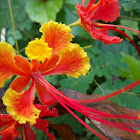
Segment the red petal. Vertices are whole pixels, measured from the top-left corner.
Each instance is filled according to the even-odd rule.
[[[86,10],[88,11],[95,2],[97,0],[89,0],[89,1],[87,5]]]
[[[21,92],[26,88],[30,81],[31,77],[32,76],[20,76],[22,77],[18,77],[11,83],[10,87],[17,92]]]
[[[1,140],[14,140],[15,137],[16,139],[19,135],[21,133],[17,131],[18,126],[17,123],[18,122],[14,122],[11,126],[4,128],[6,129],[1,130],[0,135],[2,135],[2,136]]]
[[[49,116],[51,116],[58,117],[58,113],[56,108],[52,108],[51,111],[47,105],[36,104],[35,107],[40,110],[41,110],[40,115],[40,117]]]
[[[48,127],[48,123],[47,120],[43,120],[39,118],[37,119],[37,123],[32,126],[37,127],[35,128],[39,129],[45,132],[45,133],[49,138],[51,140],[56,140],[55,136],[52,134],[47,132],[49,132],[49,131],[47,127]]]
[[[120,9],[118,0],[112,0],[106,4],[100,4],[97,8],[93,10],[94,11],[90,13],[90,15],[92,18],[92,20],[102,20],[106,22],[111,22],[115,21],[118,16],[120,16],[120,12],[119,11]]]
[[[110,36],[106,34],[105,33],[105,32],[98,28],[94,28],[94,30],[90,31],[91,36],[95,39],[97,39],[105,43],[106,44],[110,44],[114,43],[118,44],[121,43],[122,39],[119,39],[121,38],[116,36],[112,37],[114,36]]]
[[[11,115],[5,114],[0,114],[0,128],[14,121],[13,120],[13,119]]]
[[[41,73],[44,73],[44,76],[46,72],[49,71],[55,67],[57,62],[58,62],[59,58],[58,54],[54,54],[48,61],[46,58],[45,62],[40,65],[39,68],[38,68]]]
[[[37,92],[41,102],[44,104],[49,105],[54,105],[54,104],[56,100],[51,96],[53,95],[49,95],[51,94],[46,90],[44,90],[46,89],[42,86],[37,82],[36,81],[36,86],[35,84]]]
[[[90,61],[88,57],[86,52],[77,44],[70,44],[72,45],[68,47],[70,48],[67,48],[59,53],[60,57],[59,61],[57,65],[54,69],[47,73],[47,75],[58,74],[68,74],[66,75],[71,76],[77,78],[80,76],[78,75],[84,75],[89,71],[90,67]]]
[[[20,125],[22,134],[22,139],[25,140],[36,140],[36,136],[35,136],[34,132],[28,123],[24,124],[26,125]]]
[[[22,70],[20,71],[24,71],[23,72],[28,74],[29,73],[31,72],[31,64],[23,57],[18,55],[14,55],[16,56],[14,57],[16,65]]]

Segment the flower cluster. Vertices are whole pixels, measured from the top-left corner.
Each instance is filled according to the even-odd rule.
[[[45,23],[41,26],[40,31],[42,34],[41,38],[35,38],[35,40],[29,42],[25,49],[25,53],[28,58],[22,56],[17,54],[14,49],[11,45],[5,42],[0,42],[0,88],[4,86],[4,83],[14,75],[17,77],[11,82],[10,86],[5,93],[2,99],[5,106],[8,114],[0,114],[0,128],[3,128],[0,132],[1,138],[3,140],[12,140],[18,137],[20,133],[19,134],[18,128],[20,128],[22,135],[23,140],[30,139],[30,138],[35,139],[35,135],[30,125],[34,126],[38,129],[43,130],[50,139],[55,140],[55,136],[49,133],[48,128],[48,124],[47,120],[43,119],[44,116],[49,116],[58,117],[57,109],[48,107],[58,102],[82,124],[88,129],[100,138],[104,140],[107,140],[107,138],[96,131],[88,125],[75,114],[71,109],[71,108],[90,118],[109,126],[133,133],[137,133],[137,130],[132,129],[131,126],[135,127],[139,127],[139,125],[127,124],[118,123],[109,121],[103,118],[109,117],[114,118],[121,118],[137,120],[138,119],[137,115],[139,112],[132,114],[116,115],[99,111],[88,107],[83,105],[85,103],[89,103],[104,100],[117,95],[136,86],[140,84],[140,80],[137,81],[113,93],[96,99],[86,100],[81,101],[72,99],[66,96],[59,91],[48,82],[43,76],[47,76],[57,74],[65,74],[72,77],[77,78],[81,75],[86,75],[90,68],[90,60],[85,50],[75,43],[72,43],[72,39],[75,37],[70,33],[72,29],[64,24],[53,21],[49,21],[48,23]],[[99,0],[95,5],[95,0],[89,0],[88,4],[85,9],[85,0],[83,0],[82,5],[78,4],[76,8],[80,17],[78,23],[86,30],[91,34],[94,39],[98,39],[102,41],[106,44],[119,43],[123,40],[118,37],[113,37],[108,35],[108,29],[115,29],[113,27],[92,21],[101,19],[106,22],[111,22],[115,20],[119,15],[119,5],[118,0]],[[40,100],[40,104],[34,104],[35,94],[35,89]]]
[[[119,44],[123,40],[116,36],[115,37],[111,36],[108,35],[109,28],[110,29],[116,31],[120,33],[129,39],[136,49],[140,58],[140,51],[137,46],[131,38],[126,34],[122,31],[118,29],[117,29],[113,27],[118,27],[123,28],[134,31],[140,33],[140,31],[135,30],[130,28],[117,25],[105,24],[97,22],[97,20],[101,20],[105,22],[111,22],[115,21],[120,14],[119,0],[99,0],[96,4],[95,1],[97,0],[89,0],[89,1],[86,7],[85,6],[85,0],[82,0],[82,4],[80,4],[78,3],[76,7],[78,14],[80,18],[76,23],[77,24],[84,28],[85,30],[89,32],[94,39],[97,39],[105,43],[106,44],[110,44],[114,43]]]
[[[28,123],[36,126],[38,121],[37,121],[40,115],[41,110],[37,108],[34,104],[34,92],[35,88],[40,99],[41,103],[48,105],[53,105],[57,100],[51,95],[49,91],[47,91],[39,81],[37,75],[43,76],[55,74],[65,74],[76,78],[80,75],[85,75],[90,68],[90,61],[88,57],[86,52],[77,44],[71,42],[73,37],[70,32],[71,30],[70,28],[63,24],[51,21],[46,23],[41,26],[40,30],[43,34],[40,39],[37,38],[29,43],[25,50],[26,55],[30,58],[30,62],[25,58],[19,55],[16,55],[14,50],[12,46],[5,42],[1,42],[0,45],[0,87],[4,86],[4,82],[9,79],[13,75],[19,75],[15,79],[10,85],[10,87],[5,93],[3,98],[3,102],[7,107],[7,112],[14,118],[10,122],[14,123],[14,127],[17,123],[20,125]],[[7,133],[4,133],[5,131],[1,132],[1,135],[7,135]],[[15,137],[18,135],[14,135]]]

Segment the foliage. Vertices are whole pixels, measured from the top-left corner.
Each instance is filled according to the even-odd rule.
[[[58,75],[46,77],[45,78],[58,89],[62,89],[66,88],[75,90],[86,94],[87,93],[92,95],[99,94],[106,95],[131,83],[136,80],[140,79],[140,62],[136,51],[133,46],[129,41],[124,39],[121,44],[106,45],[99,41],[92,38],[85,30],[80,27],[72,27],[72,33],[75,37],[73,41],[78,43],[86,50],[89,57],[91,61],[91,68],[89,72],[86,76],[81,76],[77,79],[70,77],[63,76]],[[14,21],[16,34],[20,50],[26,47],[28,41],[40,36],[38,29],[42,23],[46,22],[50,20],[56,20],[60,22],[64,23],[68,25],[77,20],[78,16],[75,7],[78,2],[81,3],[81,0],[16,0],[11,0]],[[114,24],[130,27],[140,31],[140,0],[120,0],[121,12],[120,16]],[[6,41],[10,43],[11,45],[15,45],[15,43],[9,11],[8,2],[7,0],[0,0],[0,20],[1,18],[0,27],[0,32],[2,28],[6,28]],[[139,86],[131,90],[131,92],[127,92],[112,98],[111,100],[118,104],[131,108],[136,109],[140,109],[140,98],[136,95],[140,95],[140,86]],[[89,131],[84,129],[79,122],[74,119],[69,113],[59,118],[52,118],[51,121],[55,124],[62,124],[60,123],[68,124],[72,127],[74,132],[84,139],[88,138],[91,139],[94,137]],[[137,33],[124,29],[124,32],[128,34],[135,42],[137,45],[139,42],[139,37]],[[42,139],[46,138],[44,133],[42,133],[38,130],[34,130],[37,135],[39,131],[40,135],[37,139]],[[116,33],[114,32],[110,32],[111,35]],[[79,116],[83,119],[83,116]],[[52,130],[54,134],[56,132]]]

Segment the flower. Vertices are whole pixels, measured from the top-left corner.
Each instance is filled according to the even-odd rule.
[[[98,3],[95,4],[95,0],[89,0],[89,4],[88,2],[86,9],[85,6],[85,0],[83,0],[83,4],[82,5],[78,3],[76,9],[77,7],[77,11],[80,17],[80,24],[83,28],[89,32],[94,39],[98,39],[102,41],[106,44],[118,43],[116,44],[118,44],[123,40],[118,37],[114,37],[107,35],[108,33],[108,29],[103,27],[102,28],[96,27],[96,22],[92,21],[95,20],[102,20],[106,22],[111,22],[115,21],[118,16],[120,15],[119,9],[119,4],[118,0],[99,0]]]
[[[34,133],[32,129],[29,124],[30,123],[20,124],[12,118],[12,116],[8,114],[0,114],[0,128],[2,128],[2,130],[0,132],[1,137],[2,135],[1,140],[12,140],[18,137],[20,133],[18,130],[19,127],[22,135],[22,139],[24,140],[25,139],[29,139],[36,140],[35,134]],[[49,140],[54,140],[56,139],[54,135],[50,133],[49,132],[48,127],[47,129],[48,125],[48,124],[47,120],[44,120],[40,118],[38,118],[36,122],[37,123],[33,125],[33,126],[45,132],[45,134],[51,139]],[[38,104],[36,104],[36,107],[41,110],[40,117],[47,116],[53,116],[58,117],[57,111],[54,107],[52,111],[48,109],[50,108],[44,105]]]
[[[45,23],[41,26],[40,30],[43,34],[40,40],[37,38],[29,43],[25,50],[26,55],[30,58],[30,62],[20,55],[16,55],[14,50],[12,46],[5,42],[0,42],[0,87],[2,87],[5,81],[9,79],[13,75],[19,75],[15,79],[11,84],[10,87],[6,92],[3,98],[3,102],[7,107],[7,112],[12,116],[14,120],[18,121],[19,124],[24,124],[28,122],[32,125],[36,123],[36,120],[39,116],[40,110],[35,107],[33,103],[34,99],[34,91],[36,86],[37,93],[42,103],[48,105],[52,105],[55,103],[56,99],[47,91],[45,89],[38,81],[35,75],[37,73],[41,74],[42,76],[46,75],[59,74],[65,74],[77,78],[81,75],[85,75],[89,71],[90,67],[90,61],[88,57],[86,52],[77,44],[71,42],[73,35],[70,34],[71,29],[63,24],[52,21]],[[27,89],[27,87],[30,83],[30,85]]]
[[[45,23],[41,26],[40,30],[43,34],[40,39],[36,39],[30,42],[29,43],[25,50],[26,55],[30,58],[30,62],[25,58],[19,55],[16,55],[14,50],[12,46],[5,42],[0,42],[0,86],[2,87],[5,81],[9,79],[13,75],[18,75],[15,80],[11,83],[10,87],[5,93],[3,98],[3,102],[7,107],[7,111],[12,117],[17,124],[24,126],[27,124],[33,125],[38,128],[44,130],[44,127],[38,123],[38,121],[43,123],[39,117],[43,117],[42,110],[43,106],[38,106],[33,104],[34,98],[34,92],[35,88],[42,104],[49,105],[54,105],[56,101],[58,102],[82,124],[88,129],[100,138],[104,140],[107,140],[107,138],[89,126],[74,113],[69,109],[71,108],[79,112],[84,115],[104,124],[129,132],[136,133],[136,130],[134,130],[129,126],[133,126],[130,124],[123,124],[111,122],[103,119],[103,117],[116,117],[130,119],[137,119],[136,112],[135,114],[131,114],[117,115],[106,113],[92,109],[81,104],[82,103],[87,103],[106,99],[121,93],[136,86],[140,84],[140,80],[139,80],[124,88],[117,91],[112,94],[94,100],[90,100],[84,101],[74,100],[65,96],[48,82],[43,76],[57,74],[65,74],[72,77],[77,78],[81,75],[85,75],[89,71],[90,67],[90,61],[88,57],[86,52],[77,44],[71,42],[73,37],[70,32],[71,30],[70,28],[63,24],[52,21]],[[49,116],[49,113],[45,114],[45,116]],[[18,134],[17,132],[16,138]]]
[[[108,30],[110,29],[116,31],[120,33],[129,39],[136,49],[140,57],[140,52],[137,46],[131,38],[126,34],[122,31],[118,29],[117,29],[113,27],[118,27],[123,28],[134,31],[140,33],[139,31],[126,27],[121,26],[117,25],[105,24],[97,22],[95,21],[97,20],[101,20],[105,22],[111,22],[115,21],[120,14],[119,10],[120,10],[119,4],[118,0],[99,0],[95,5],[95,0],[89,0],[89,1],[86,7],[85,6],[85,0],[82,0],[82,4],[80,4],[78,3],[76,7],[78,14],[80,18],[76,23],[78,25],[79,25],[89,32],[94,39],[97,39],[107,44],[117,43],[118,45],[123,40],[116,36],[115,37],[111,36],[108,35]]]

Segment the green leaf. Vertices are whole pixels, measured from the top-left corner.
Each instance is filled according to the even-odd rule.
[[[129,27],[136,30],[139,30],[139,22],[138,22],[134,20],[122,19],[120,22],[122,26]],[[121,29],[124,30],[124,31],[129,37],[133,39],[135,37],[132,35],[138,35],[138,33],[127,29]]]
[[[121,76],[125,78],[131,79],[131,80],[135,81],[140,79],[140,61],[137,60],[133,57],[129,55],[127,55],[123,53],[122,54],[123,58],[122,61],[128,64],[128,68],[120,69],[121,73]]]
[[[52,75],[48,76],[44,76],[44,77],[47,81],[53,85],[58,87],[60,85],[60,81],[64,78],[62,75]]]
[[[127,91],[119,95],[115,96],[109,99],[114,102],[115,102],[115,103],[123,106],[128,108],[137,109],[137,111],[140,107],[140,103],[139,105],[140,99],[136,94],[137,93],[139,93],[140,86],[136,86],[136,87],[132,89],[131,93],[127,93]],[[104,96],[114,92],[117,90],[118,90],[132,83],[132,81],[127,79],[128,80],[122,81],[120,79],[116,79],[118,80],[115,80],[112,82],[109,80],[106,81],[100,85],[102,87],[102,91],[101,89],[97,87],[93,92],[92,94],[100,94],[104,95]]]
[[[29,16],[32,20],[41,24],[45,23],[43,22],[48,22],[50,20],[54,20],[56,19],[56,15],[60,10],[62,6],[63,2],[63,0],[44,0],[46,1],[38,0],[26,0],[26,10],[29,15]]]
[[[68,124],[72,127],[73,131],[79,134],[81,134],[84,129],[83,128],[82,124],[75,119],[71,114],[65,114],[65,115],[58,117],[60,118],[54,117],[50,118],[50,119],[53,123],[54,124]],[[80,113],[76,112],[74,112],[78,117],[82,117],[82,115]]]
[[[92,79],[94,78],[95,72],[94,71],[90,71],[86,76],[80,76],[80,77],[76,79],[72,77],[64,78],[66,79],[61,80],[61,82],[60,82],[63,89],[65,88],[78,91],[83,93],[87,93],[87,91],[89,88],[89,84],[92,83]]]
[[[24,0],[10,0],[11,2],[12,11],[15,25],[15,29],[18,23],[19,24],[23,23],[27,17],[27,15],[24,9]],[[9,9],[8,2],[8,0],[0,0],[0,20],[1,18],[0,27],[0,31],[1,29],[2,28],[10,27],[12,26],[11,21]]]
[[[132,0],[134,1],[130,0],[122,0],[122,7],[127,11],[134,10],[132,9],[137,9],[137,7],[138,9],[137,0]]]

